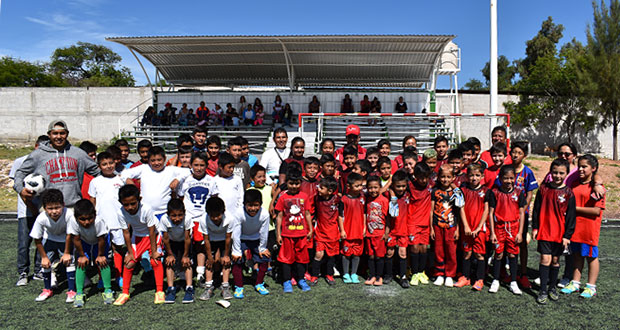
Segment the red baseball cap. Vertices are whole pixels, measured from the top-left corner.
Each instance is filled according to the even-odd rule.
[[[352,134],[355,135],[360,135],[360,128],[356,125],[352,124],[348,126],[347,126],[346,130],[346,134],[347,136]]]

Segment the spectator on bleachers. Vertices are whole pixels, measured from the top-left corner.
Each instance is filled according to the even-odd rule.
[[[163,126],[169,126],[175,123],[176,122],[176,118],[175,114],[176,108],[173,108],[171,103],[166,103],[165,106],[164,110],[161,111],[159,115],[160,125]]]
[[[200,101],[200,105],[196,110],[196,118],[198,125],[204,125],[206,122],[208,118],[209,113],[209,109],[206,106],[204,101]]]
[[[395,112],[398,113],[406,113],[408,109],[407,107],[407,103],[405,102],[403,97],[401,96],[395,106]]]
[[[238,109],[240,113],[244,113],[243,112],[249,104],[246,100],[244,96],[240,96],[239,103],[239,104],[237,108]]]
[[[282,123],[283,119],[283,103],[281,98],[280,95],[276,95],[274,103],[272,108],[273,112],[272,116],[275,123]]]
[[[282,117],[283,115],[284,126],[292,127],[291,122],[292,122],[293,114],[291,107],[289,103],[286,103],[284,107],[283,113]]]
[[[185,125],[190,126],[194,126],[196,123],[196,117],[194,113],[194,110],[190,108],[186,116],[185,120],[187,124]]]
[[[254,123],[255,118],[255,114],[251,104],[247,104],[247,105],[244,111],[243,112],[243,116],[244,124],[247,126],[252,126]]]
[[[377,97],[374,97],[370,105],[371,112],[374,113],[381,113],[381,109],[382,109],[381,103],[378,99]]]
[[[345,94],[343,101],[342,99],[341,109],[341,113],[353,113],[354,111],[354,107],[352,99],[351,99],[349,94]]]
[[[263,124],[264,116],[264,114],[262,106],[261,107],[257,109],[255,106],[255,117],[254,126],[258,126]]]
[[[212,125],[224,125],[223,118],[223,110],[220,105],[216,103],[213,109],[209,111],[209,124]]]
[[[363,99],[360,103],[360,112],[363,113],[370,113],[371,101],[370,103],[368,95],[364,95],[363,98]]]
[[[256,113],[257,112],[259,111],[259,109],[263,111],[264,113],[264,108],[262,102],[260,98],[255,98],[255,99],[253,107]]]
[[[226,108],[227,106],[224,119],[224,124],[225,126],[229,126],[233,125],[233,118],[237,117],[237,121],[238,119],[239,114],[238,114],[236,109],[232,107],[232,103],[227,103]]]
[[[319,113],[320,111],[320,103],[316,95],[315,94],[312,98],[311,102],[309,103],[308,108],[309,113]]]
[[[158,125],[157,121],[157,117],[155,109],[153,106],[149,106],[144,113],[142,119],[140,123],[142,126],[147,125],[155,126]]]
[[[189,110],[187,107],[187,103],[183,103],[182,106],[182,107],[177,115],[178,120],[177,120],[179,125],[182,126],[186,126],[188,125],[187,120],[187,116],[189,112]]]

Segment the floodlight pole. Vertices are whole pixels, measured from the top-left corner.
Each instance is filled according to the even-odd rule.
[[[497,114],[498,106],[498,78],[497,57],[498,52],[497,33],[497,0],[490,0],[490,114],[492,115]],[[492,120],[491,125],[496,125]]]

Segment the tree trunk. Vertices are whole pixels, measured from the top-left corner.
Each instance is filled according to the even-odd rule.
[[[612,130],[613,138],[612,136],[613,152],[613,160],[618,160],[618,145],[617,147],[618,141],[617,142],[618,136],[618,121],[614,121]]]

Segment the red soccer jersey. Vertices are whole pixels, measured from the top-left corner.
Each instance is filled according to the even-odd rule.
[[[216,176],[219,166],[218,164],[219,156],[217,157],[208,159],[206,171],[207,175],[214,177]]]
[[[340,208],[340,214],[344,219],[344,229],[347,236],[346,240],[360,240],[364,238],[363,233],[364,235],[365,198],[361,195],[355,198],[345,194],[341,199]]]
[[[447,154],[445,158],[441,160],[437,159],[436,165],[434,169],[432,170],[437,174],[440,168],[443,164],[447,164],[448,162],[448,161]]]
[[[304,192],[305,193],[311,198],[316,195],[318,189],[319,181],[315,179],[311,181],[304,177],[301,182],[300,191]]]
[[[315,240],[323,242],[332,242],[340,240],[340,233],[338,225],[339,211],[340,199],[336,193],[330,199],[325,200],[318,196],[313,197],[313,211],[316,222],[316,228],[314,234]]]
[[[510,222],[519,221],[520,217],[519,209],[526,206],[526,201],[525,195],[523,192],[519,193],[515,188],[510,192],[504,192],[501,188],[495,187],[489,192],[489,207],[495,209],[494,211],[495,221]]]
[[[379,196],[373,200],[370,200],[370,197],[367,197],[366,207],[367,223],[367,237],[379,237],[383,236],[385,232],[385,228],[389,205],[389,200],[382,195]]]
[[[455,176],[455,178],[453,182],[456,186],[457,187],[461,187],[463,184],[468,182],[468,178],[466,174],[464,173],[460,173],[460,174]]]
[[[134,163],[129,167],[132,168],[139,166],[143,164],[140,159],[136,162]],[[139,190],[140,188],[140,179],[133,179],[134,184]]]
[[[281,233],[282,237],[302,237],[307,235],[306,221],[305,214],[309,202],[308,197],[305,193],[301,192],[291,196],[287,191],[281,194],[275,207],[275,210],[283,213]]]
[[[488,203],[489,199],[488,193],[489,189],[487,187],[483,186],[477,189],[472,189],[466,185],[461,186],[465,202],[464,211],[466,216],[467,222],[469,226],[472,231],[480,224],[480,220],[486,222],[487,219],[482,219],[483,213],[484,213],[485,203]]]
[[[570,239],[574,231],[576,218],[575,203],[575,198],[571,189],[567,186],[560,188],[554,188],[547,184],[543,184],[539,189],[536,196],[532,218],[532,225],[533,229],[538,229],[538,240],[561,243],[563,238]]]
[[[82,198],[86,199],[90,199],[90,195],[88,193],[90,183],[94,177],[91,175],[87,173],[84,173],[83,180],[82,184],[81,191]]]
[[[410,194],[407,192],[397,200],[399,210],[399,214],[397,217],[393,217],[389,216],[390,224],[390,234],[393,236],[408,236],[408,226],[409,216]]]
[[[578,182],[573,183],[572,190],[575,197],[576,206],[581,207],[598,207],[602,209],[598,216],[582,215],[577,215],[575,230],[571,239],[572,242],[583,243],[593,246],[598,246],[603,211],[605,208],[605,196],[597,201],[591,197],[592,189],[591,185],[589,183],[583,184],[577,181]]]
[[[425,187],[420,187],[414,182],[409,185],[410,190],[409,221],[409,226],[428,227],[429,225],[429,218],[431,210],[431,193],[432,189],[430,185]]]
[[[498,176],[501,167],[495,166],[494,165],[489,167],[484,171],[484,177],[482,183],[484,185],[489,189],[492,189]]]
[[[352,169],[350,168],[346,170],[345,170],[340,173],[339,188],[339,193],[343,194],[341,195],[346,195],[348,186],[347,185],[347,179],[350,173],[352,173]]]

